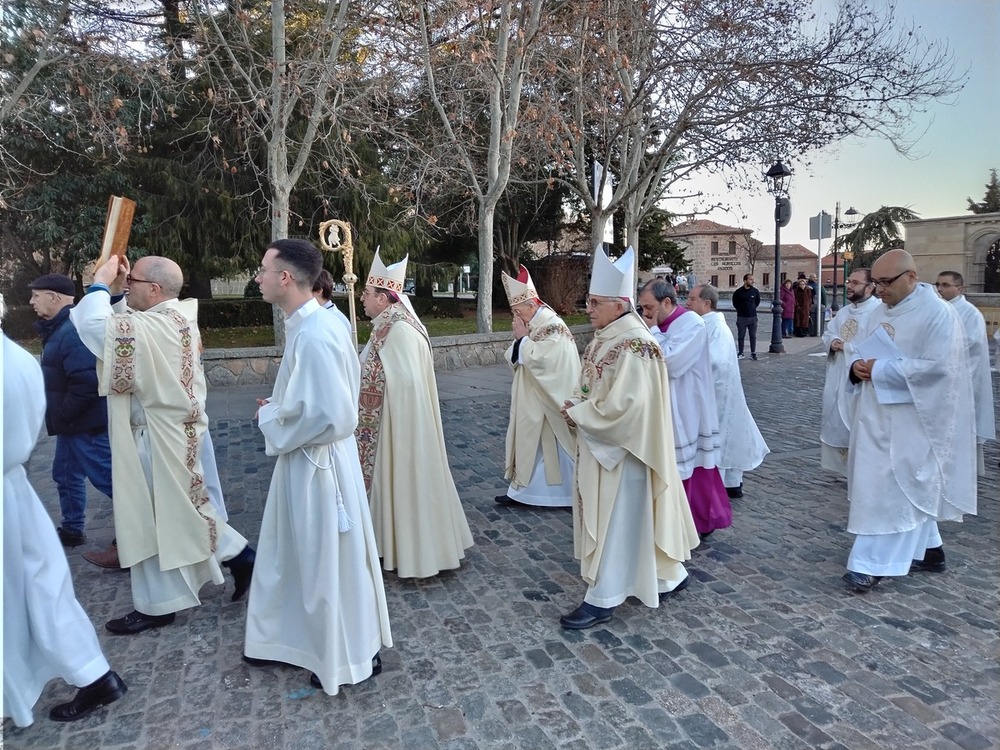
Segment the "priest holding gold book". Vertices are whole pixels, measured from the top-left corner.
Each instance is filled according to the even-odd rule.
[[[206,383],[200,359],[200,336],[197,324],[197,300],[178,300],[184,277],[178,264],[164,257],[141,257],[132,269],[127,258],[114,255],[96,269],[93,284],[69,316],[84,343],[97,357],[99,393],[108,397],[115,527],[121,566],[130,569],[134,611],[105,624],[110,633],[129,635],[173,623],[177,611],[200,605],[199,591],[206,582],[224,583],[222,567],[228,567],[235,577],[234,601],[242,597],[250,586],[255,554],[246,539],[220,519],[208,497],[200,454],[208,422],[205,412]],[[123,299],[112,305],[111,296],[127,292],[127,308]]]

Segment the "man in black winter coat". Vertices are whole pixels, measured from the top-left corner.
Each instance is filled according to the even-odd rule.
[[[30,304],[41,320],[34,324],[44,343],[41,361],[47,402],[45,420],[48,434],[56,436],[56,448],[51,476],[58,487],[62,520],[57,532],[64,547],[75,547],[85,542],[86,479],[110,498],[112,493],[111,454],[109,442],[106,399],[98,394],[96,358],[84,345],[68,316],[74,300],[75,287],[71,279],[61,274],[48,274],[32,281]]]
[[[751,274],[745,274],[743,278],[744,284],[733,292],[732,303],[737,315],[737,328],[738,358],[744,358],[744,347],[745,335],[749,332],[751,358],[756,360],[757,326],[757,308],[760,303],[760,293],[754,286],[754,280]]]

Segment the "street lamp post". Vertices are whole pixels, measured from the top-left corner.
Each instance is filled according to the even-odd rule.
[[[782,316],[781,289],[780,228],[789,224],[791,213],[790,201],[787,196],[789,180],[792,173],[779,159],[765,174],[769,193],[775,197],[775,243],[772,309],[772,332],[769,353],[785,353],[782,337]]]
[[[857,223],[856,217],[861,214],[854,207],[850,207],[845,213],[845,218],[841,222],[840,209],[840,202],[838,201],[836,205],[834,224],[833,267],[832,292],[832,303],[831,307],[834,314],[839,310],[840,306],[837,291],[838,253],[838,241],[840,227],[850,227]],[[845,267],[845,272],[844,281],[846,290],[846,281],[847,273]]]

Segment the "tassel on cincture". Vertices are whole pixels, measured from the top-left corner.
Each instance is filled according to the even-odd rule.
[[[337,495],[338,517],[338,529],[340,533],[347,533],[354,525],[347,513],[343,501],[342,493],[338,491]]]

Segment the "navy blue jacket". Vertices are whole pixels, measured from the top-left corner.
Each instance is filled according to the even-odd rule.
[[[98,394],[98,384],[96,370],[96,357],[86,348],[68,317],[72,306],[68,305],[50,320],[40,320],[34,324],[42,338],[43,346],[41,361],[47,401],[46,410],[46,426],[49,435],[69,435],[107,431],[108,421],[106,399]]]

